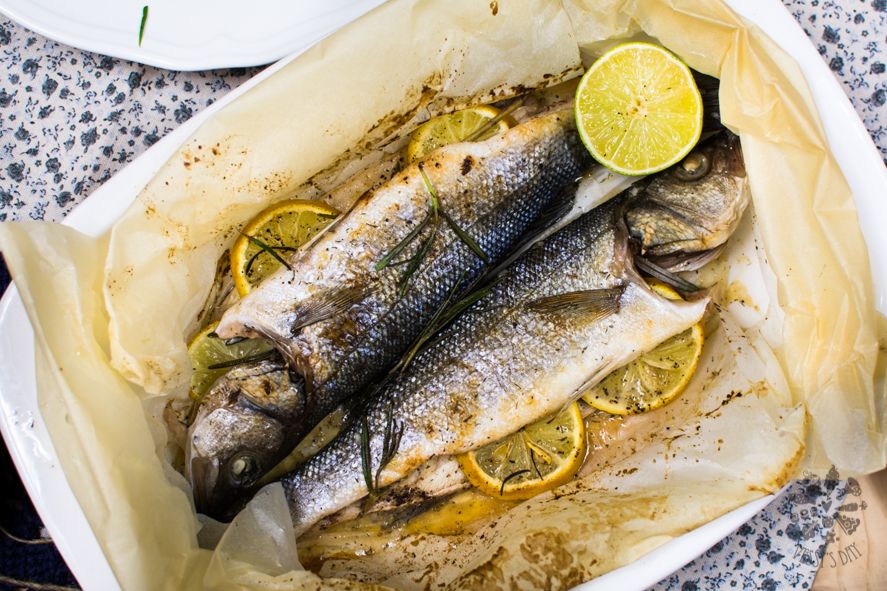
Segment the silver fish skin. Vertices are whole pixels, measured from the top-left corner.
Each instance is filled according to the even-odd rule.
[[[276,353],[269,359],[236,366],[217,380],[206,394],[188,431],[185,446],[185,475],[193,487],[196,509],[203,514],[218,514],[262,475],[277,464],[299,441],[294,442],[289,425],[305,413],[307,402],[304,380],[289,369],[280,355]]]
[[[373,475],[380,463],[388,413],[404,428],[396,454],[378,475],[381,487],[401,479],[432,457],[456,454],[476,449],[562,408],[615,369],[700,320],[708,300],[691,303],[666,300],[652,292],[631,266],[627,232],[622,221],[624,199],[615,199],[585,215],[524,253],[493,287],[493,291],[455,320],[403,373],[393,378],[377,395],[366,411]],[[320,453],[282,479],[297,535],[305,532],[313,523],[368,495],[361,456],[362,420],[352,425]],[[605,302],[588,296],[606,294]]]
[[[662,257],[679,253],[684,256],[714,249],[724,244],[735,230],[750,199],[747,177],[738,136],[726,130],[694,148],[679,164],[669,169],[668,173],[655,175],[634,201],[625,218],[632,236],[640,245],[642,254],[649,257]]]
[[[216,331],[222,338],[258,336],[273,341],[292,369],[304,377],[309,401],[303,415],[290,423],[287,442],[305,437],[316,424],[342,403],[383,376],[417,337],[450,295],[458,296],[489,267],[441,218],[429,224],[395,260],[404,261],[415,255],[432,231],[437,234],[401,296],[399,283],[408,265],[390,266],[378,272],[375,266],[427,217],[432,201],[417,162],[363,199],[311,247],[290,259],[293,271],[282,268],[225,313]],[[435,151],[420,162],[444,210],[478,244],[493,266],[505,258],[521,236],[540,218],[566,185],[576,179],[592,162],[577,133],[572,110],[563,105],[484,142],[454,144]],[[195,497],[220,497],[215,492],[195,489]],[[198,487],[213,487],[212,479],[202,479]]]

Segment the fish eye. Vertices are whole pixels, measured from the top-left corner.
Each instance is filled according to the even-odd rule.
[[[684,181],[689,181],[698,180],[705,176],[711,169],[711,163],[709,158],[704,154],[700,152],[692,152],[674,169],[674,173],[677,178]]]
[[[229,473],[232,480],[239,485],[249,485],[256,480],[261,473],[261,464],[257,456],[251,452],[241,452],[233,457],[229,463]]]

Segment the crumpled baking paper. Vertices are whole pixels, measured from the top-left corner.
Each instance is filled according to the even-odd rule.
[[[350,174],[378,164],[416,124],[436,114],[548,86],[577,75],[601,52],[625,39],[647,37],[660,41],[698,71],[720,77],[721,119],[740,135],[754,199],[755,221],[726,255],[729,287],[694,387],[672,405],[643,418],[601,419],[593,471],[571,484],[524,503],[474,534],[447,541],[452,552],[431,552],[441,544],[430,535],[417,542],[417,559],[392,551],[370,564],[331,564],[329,573],[405,588],[565,589],[628,563],[665,542],[755,498],[774,491],[799,470],[835,466],[845,475],[870,472],[885,465],[883,372],[867,253],[851,194],[830,152],[809,92],[798,67],[762,33],[718,2],[698,0],[451,2],[392,0],[319,44],[209,119],[153,179],[108,235],[96,240],[59,225],[30,223],[0,224],[0,243],[35,329],[39,403],[67,478],[123,589],[368,589],[370,584],[317,576],[300,568],[282,491],[276,484],[264,490],[221,536],[212,552],[197,543],[210,529],[197,519],[185,479],[171,467],[173,446],[159,417],[167,399],[185,397],[190,369],[185,345],[212,282],[217,259],[244,223],[269,203],[295,194],[319,198]]]

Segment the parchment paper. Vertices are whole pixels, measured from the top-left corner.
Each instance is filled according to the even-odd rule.
[[[769,40],[717,1],[498,2],[393,0],[324,41],[210,119],[165,166],[106,238],[94,240],[62,226],[29,223],[0,225],[0,243],[36,330],[40,404],[65,473],[123,589],[258,589],[356,588],[362,584],[319,578],[299,567],[281,489],[271,485],[234,521],[213,552],[197,547],[198,522],[184,479],[170,467],[168,433],[156,418],[168,398],[185,396],[190,369],[185,344],[212,281],[218,255],[233,241],[237,228],[268,203],[294,193],[321,195],[338,179],[433,114],[552,84],[580,73],[581,65],[620,40],[641,35],[653,36],[697,70],[720,77],[722,118],[741,137],[757,215],[755,268],[763,286],[759,323],[738,323],[725,311],[713,351],[732,377],[674,402],[695,405],[671,431],[652,430],[652,419],[612,440],[619,443],[645,433],[645,444],[626,457],[602,455],[601,468],[575,483],[527,502],[460,544],[454,552],[419,563],[402,563],[388,584],[421,589],[440,582],[452,588],[566,588],[629,562],[661,544],[783,484],[800,469],[836,465],[842,474],[870,472],[885,466],[883,381],[873,382],[879,352],[868,259],[850,192],[828,149],[811,98],[797,66]]]

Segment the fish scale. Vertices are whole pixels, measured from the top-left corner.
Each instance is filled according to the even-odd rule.
[[[306,282],[290,280],[284,268],[226,314],[218,331],[221,336],[261,336],[272,339],[291,360],[310,369],[319,403],[352,395],[386,370],[418,335],[464,273],[461,286],[468,286],[487,266],[442,223],[431,251],[413,276],[405,294],[399,296],[398,283],[405,269],[393,266],[381,272],[370,272],[375,263],[394,248],[426,215],[430,197],[414,166],[381,189],[392,202],[373,207],[380,199],[379,192],[351,217],[355,220],[318,243],[312,250],[329,254],[327,261],[317,256],[307,263],[325,264],[327,271],[320,270]],[[500,260],[563,186],[577,177],[591,162],[573,129],[572,115],[567,109],[527,124],[532,130],[518,128],[491,142],[501,144],[501,148],[463,144],[444,149],[424,160],[424,166],[445,210],[479,245],[492,260]],[[307,301],[317,292],[344,287],[367,291],[360,302],[334,317],[300,329],[292,338],[286,330],[300,297]],[[272,287],[288,283],[311,283],[309,290],[300,285],[286,294],[289,300],[282,303]],[[400,258],[413,253],[431,231],[429,227]],[[462,174],[462,164],[471,155],[473,175]],[[389,222],[367,237],[366,227],[380,221]]]
[[[398,480],[432,457],[456,454],[478,448],[564,407],[584,388],[660,342],[700,321],[707,301],[692,303],[668,301],[653,293],[627,263],[627,233],[620,219],[625,200],[617,199],[594,210],[524,253],[485,297],[454,321],[404,372],[387,383],[366,410],[373,467],[380,462],[389,407],[404,430],[397,453],[381,473],[381,485]],[[298,536],[321,518],[366,496],[361,457],[361,423],[353,424],[323,451],[282,479]],[[581,309],[555,312],[532,307],[544,297],[620,287],[619,311],[603,318]]]
[[[667,310],[648,309],[628,316],[637,323],[617,339],[614,334],[625,331],[625,321],[614,328],[603,322],[596,340],[577,349],[567,341],[549,345],[533,342],[532,335],[547,334],[581,337],[576,331],[576,314],[551,314],[568,302],[567,313],[581,302],[590,313],[589,304],[604,305],[610,292],[589,292],[582,287],[613,285],[614,280],[634,277],[624,249],[606,249],[606,244],[624,243],[627,234],[651,244],[679,244],[678,251],[668,255],[672,263],[691,268],[717,256],[721,244],[736,227],[750,196],[738,138],[725,131],[700,144],[685,161],[623,192],[627,213],[618,223],[608,224],[590,214],[583,221],[585,233],[564,243],[564,233],[559,234],[561,242],[546,241],[523,258],[518,271],[527,283],[505,281],[496,295],[513,299],[500,302],[506,307],[520,298],[527,285],[538,286],[537,302],[510,318],[485,317],[478,320],[478,314],[498,300],[494,297],[481,301],[472,314],[475,325],[454,323],[448,338],[467,343],[482,336],[478,331],[503,322],[499,346],[468,352],[463,360],[453,350],[448,371],[459,375],[464,389],[450,401],[441,394],[427,411],[434,419],[405,435],[404,445],[413,440],[412,455],[400,455],[386,471],[386,478],[397,477],[396,466],[408,469],[414,459],[446,452],[435,449],[439,442],[442,450],[452,449],[458,439],[436,441],[481,414],[475,407],[479,395],[490,388],[521,393],[525,398],[510,396],[499,417],[487,415],[485,420],[498,421],[500,428],[519,428],[524,417],[512,414],[525,407],[533,411],[604,376],[619,359],[626,362],[659,343],[655,339],[658,319],[668,317]],[[272,407],[255,412],[264,402],[250,393],[250,388],[224,376],[209,391],[189,432],[186,462],[200,512],[229,518],[256,488],[253,484],[296,443],[292,438],[324,412],[293,375],[286,396],[314,411],[285,420],[287,436],[281,444],[271,443],[262,433],[278,428],[279,412]],[[357,269],[371,269],[393,243],[418,224],[428,205],[427,189],[414,168],[411,186],[409,173],[404,174],[402,186],[395,184],[373,202],[384,201],[375,213],[386,225],[367,235],[350,232],[368,221],[367,209],[360,209],[344,224],[319,252],[328,264],[315,266],[310,274],[300,269],[300,282],[323,289],[330,277],[352,277]],[[368,298],[345,313],[298,332],[298,337],[310,336],[311,330],[342,323],[343,329],[330,328],[330,335],[338,331],[339,342],[328,338],[329,356],[351,364],[351,370],[337,374],[369,375],[366,366],[378,352],[370,343],[388,343],[397,338],[396,328],[386,333],[382,327],[391,320],[391,327],[422,316],[409,298],[412,289],[425,290],[440,301],[450,292],[439,285],[444,281],[455,283],[458,276],[451,263],[448,273],[426,262],[403,299]],[[468,222],[473,214],[480,221],[498,210],[479,193],[473,196],[480,201],[463,208],[451,207],[447,196],[459,195],[462,161],[449,162],[461,166],[452,187],[440,182],[437,160],[432,159],[431,177],[453,215],[473,233],[476,222]],[[260,418],[264,412],[267,420],[246,431],[231,429],[227,436],[218,430],[211,446],[208,439],[197,441],[203,423],[221,425],[238,414],[251,423]],[[523,209],[519,207],[497,217],[490,233],[477,232],[484,249],[495,251],[485,240],[511,224],[524,226]],[[311,499],[305,510],[306,521],[336,505],[318,480],[309,487],[321,487],[308,495]],[[450,235],[451,250],[439,249],[431,260],[465,257],[476,265],[481,260]],[[629,281],[620,297],[623,310],[644,303],[638,292],[639,281]],[[581,201],[582,182],[564,189],[553,212],[562,213],[566,204]],[[398,276],[390,269],[375,276],[378,294],[396,288]],[[347,417],[358,418],[365,408],[348,402],[341,409]],[[502,185],[501,174],[474,179],[479,185]],[[417,199],[389,199],[409,186]],[[339,491],[344,501],[355,496],[360,490],[347,486]],[[609,310],[602,306],[600,311],[587,314],[587,322],[602,317]],[[356,461],[354,454],[331,461],[331,465]],[[533,155],[546,142],[532,142],[526,153]],[[545,264],[530,264],[540,252],[545,252]],[[539,378],[543,387],[528,386],[524,379]],[[349,384],[331,384],[331,391],[345,391]],[[345,470],[355,482],[363,480],[359,472]],[[375,357],[387,363],[398,357],[389,352],[388,357]],[[525,158],[514,172],[519,175],[525,170]],[[334,257],[336,251],[353,253],[351,257]],[[418,445],[417,433],[427,436],[423,445]],[[668,272],[651,269],[669,281]],[[716,248],[695,253],[691,251],[712,245]],[[491,152],[475,153],[479,162]],[[564,360],[565,366],[552,366],[553,360]],[[450,409],[442,415],[435,415],[438,407]],[[371,336],[362,342],[361,327]],[[549,307],[546,314],[539,315],[540,305]],[[408,257],[419,245],[413,245],[403,256]],[[555,216],[546,213],[545,222],[552,222]],[[539,136],[539,127],[526,135]],[[563,290],[575,290],[573,294],[559,295]],[[609,319],[610,325],[622,317],[618,315]],[[337,469],[333,471],[335,478],[344,474]],[[387,314],[386,322],[373,322]],[[482,442],[495,435],[487,432]],[[416,384],[419,378],[414,374],[410,379]],[[517,128],[522,135],[529,128]],[[295,272],[287,282],[295,282]],[[553,167],[559,161],[552,155]],[[593,257],[604,257],[596,264]],[[309,346],[304,356],[312,355]],[[552,297],[560,307],[552,306]],[[663,333],[662,340],[673,335]]]

